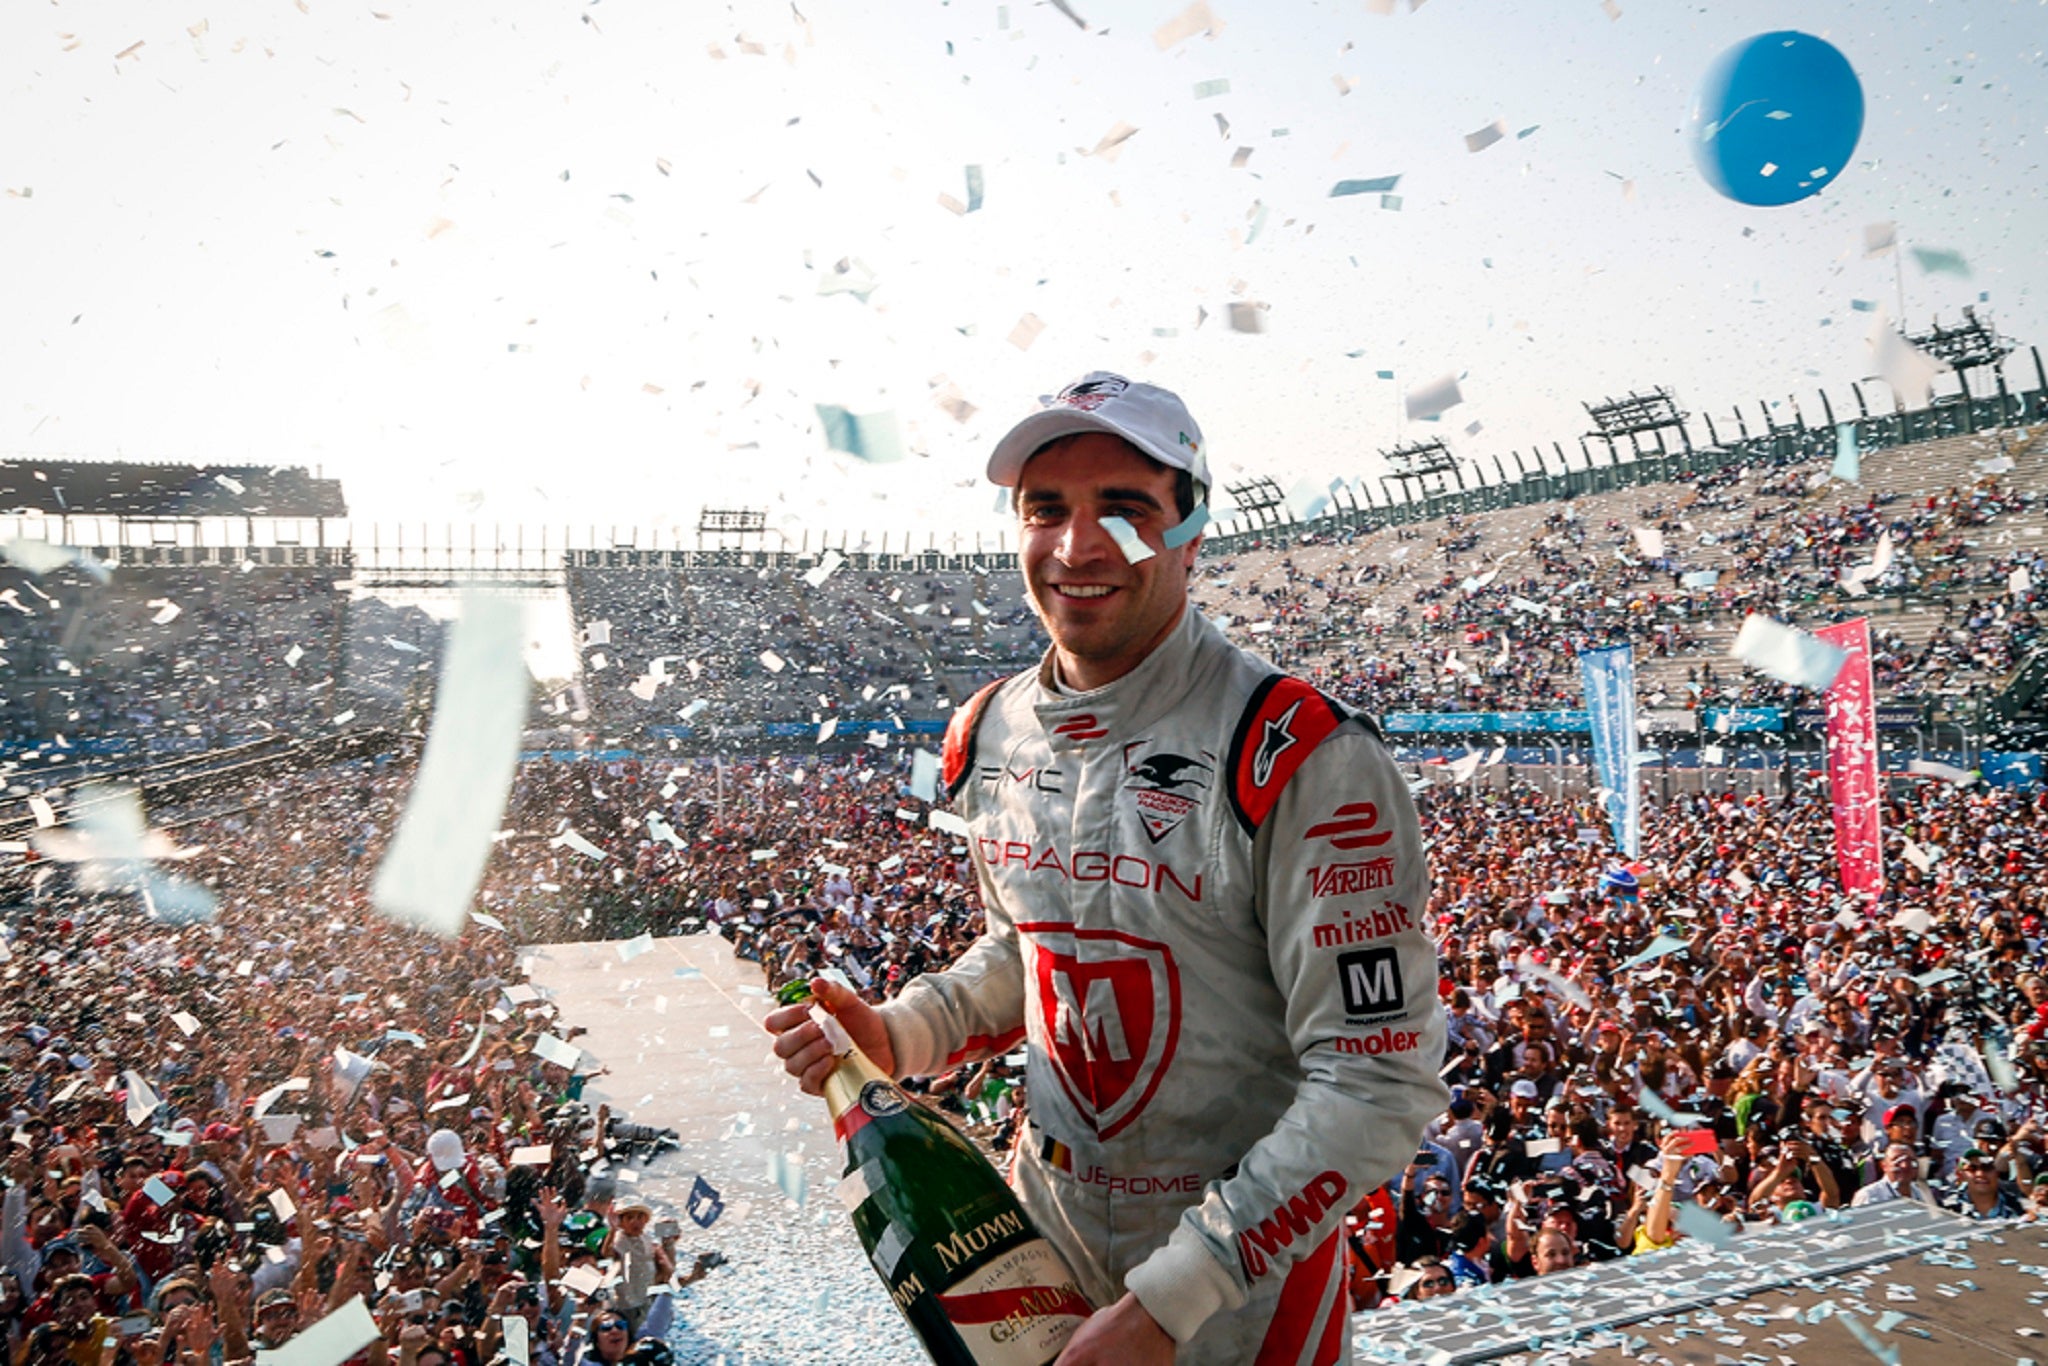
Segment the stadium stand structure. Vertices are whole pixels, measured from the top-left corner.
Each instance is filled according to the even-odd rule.
[[[256,516],[311,518],[336,518],[349,516],[340,482],[291,466],[213,466],[188,464],[17,459],[0,461],[0,512],[80,513],[135,517]]]
[[[2048,659],[2038,659],[2037,585],[2048,572],[2048,526],[2037,490],[2048,488],[2048,377],[2032,388],[1873,414],[1837,424],[1767,416],[1761,432],[1694,448],[1587,451],[1583,467],[1545,458],[1431,489],[1388,505],[1345,503],[1308,523],[1272,517],[1253,532],[1222,525],[1204,546],[1194,598],[1248,643],[1370,712],[1405,717],[1426,734],[1444,714],[1568,711],[1578,699],[1577,650],[1624,639],[1637,644],[1639,694],[1653,721],[1693,732],[1714,708],[1776,706],[1793,715],[1811,701],[1727,661],[1727,644],[1747,611],[1766,611],[1807,626],[1859,613],[1872,619],[1881,700],[1917,727],[2021,743],[2041,734]],[[284,484],[306,485],[297,513],[342,506],[338,487],[291,470],[261,471],[269,486],[188,466],[106,467],[91,507],[126,510],[119,520],[82,513],[64,465],[24,482],[19,461],[4,488],[65,489],[63,517],[15,518],[16,534],[115,540],[93,552],[117,571],[106,587],[64,570],[39,582],[14,569],[0,586],[0,651],[19,684],[0,699],[0,741],[172,749],[249,741],[277,728],[417,720],[428,697],[440,636],[419,614],[343,597],[335,585],[393,574],[428,591],[486,578],[537,591],[564,586],[583,647],[581,677],[536,712],[537,728],[575,723],[566,747],[677,752],[744,742],[767,748],[849,745],[941,730],[947,712],[984,682],[1027,666],[1044,647],[1010,554],[826,550],[585,548],[432,541],[351,543],[348,524],[277,515]],[[269,662],[298,649],[292,694],[239,684],[234,661]],[[221,501],[170,537],[155,531],[184,494]],[[1829,483],[1826,470],[1848,431],[1862,454],[1857,484]],[[1890,554],[1887,567],[1850,586],[1842,572]]]

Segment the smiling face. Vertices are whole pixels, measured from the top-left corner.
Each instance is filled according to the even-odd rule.
[[[1094,432],[1052,442],[1026,462],[1018,488],[1021,560],[1033,606],[1052,639],[1061,676],[1067,686],[1086,691],[1106,685],[1134,669],[1172,630],[1186,607],[1188,578],[1200,541],[1172,550],[1164,549],[1163,534],[1181,520],[1174,503],[1175,472],[1143,455],[1121,439]],[[1100,519],[1121,516],[1155,554],[1133,565]]]

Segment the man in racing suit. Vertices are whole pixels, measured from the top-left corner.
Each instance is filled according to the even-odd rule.
[[[1199,431],[1175,395],[1098,372],[1064,390],[998,444],[989,476],[1017,489],[1026,585],[1054,643],[1040,667],[986,688],[955,714],[941,765],[949,799],[967,820],[987,921],[985,934],[947,971],[922,976],[878,1012],[829,982],[816,990],[879,1064],[900,1076],[928,1075],[1027,1043],[1030,1108],[1011,1181],[1041,1230],[1064,1254],[1099,1312],[1072,1339],[1060,1362],[1329,1363],[1349,1360],[1343,1214],[1411,1160],[1424,1125],[1448,1100],[1437,1074],[1447,1039],[1433,948],[1422,929],[1429,874],[1407,789],[1372,724],[1230,643],[1185,598],[1208,476]],[[831,1065],[815,1027],[792,1009],[768,1017],[787,1069],[814,1088]]]

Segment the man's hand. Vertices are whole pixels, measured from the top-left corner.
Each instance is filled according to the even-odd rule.
[[[567,1216],[568,1210],[555,1188],[549,1185],[539,1191],[534,1202],[535,1210],[550,1236],[559,1231]]]
[[[772,1047],[787,1072],[799,1080],[803,1091],[816,1096],[837,1063],[820,1027],[809,1017],[809,1003],[780,1008],[764,1017],[764,1028],[775,1037]],[[817,978],[810,983],[813,1000],[834,1016],[859,1048],[884,1072],[894,1076],[894,1057],[885,1026],[878,1011],[852,991],[827,979]]]
[[[1172,1366],[1176,1344],[1132,1294],[1128,1292],[1114,1304],[1090,1316],[1057,1358],[1057,1366]]]

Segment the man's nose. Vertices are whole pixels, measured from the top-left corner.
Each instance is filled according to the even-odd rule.
[[[1056,557],[1064,564],[1070,566],[1091,562],[1103,556],[1108,546],[1114,545],[1114,540],[1093,514],[1076,512],[1069,519],[1056,551]]]

